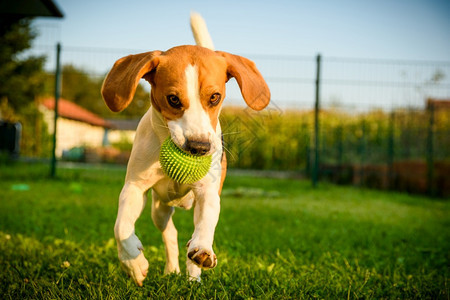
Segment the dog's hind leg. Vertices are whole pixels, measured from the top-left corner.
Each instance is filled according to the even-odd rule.
[[[172,220],[172,216],[174,212],[174,208],[167,205],[160,200],[157,195],[153,190],[152,193],[152,219],[156,227],[161,231],[163,240],[165,246],[166,254],[166,264],[164,274],[173,273],[180,273],[179,262],[178,260],[179,252],[178,248],[177,231]]]

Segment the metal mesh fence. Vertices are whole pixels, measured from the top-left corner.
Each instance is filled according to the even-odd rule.
[[[320,82],[319,145],[319,166],[314,166],[314,108],[316,73],[316,58],[307,56],[268,56],[243,54],[255,62],[268,83],[272,94],[271,104],[266,111],[255,113],[245,108],[237,84],[232,80],[227,85],[227,100],[221,119],[231,167],[239,168],[277,170],[293,170],[309,176],[313,167],[319,168],[321,177],[337,182],[388,188],[393,186],[403,171],[399,163],[421,163],[411,167],[419,173],[421,182],[428,191],[439,179],[441,173],[445,174],[450,153],[450,110],[443,100],[450,100],[450,62],[400,61],[323,57]],[[61,61],[63,65],[72,65],[94,81],[101,82],[114,61],[128,54],[149,51],[145,50],[67,47],[63,45]],[[31,55],[41,54],[47,57],[46,68],[51,75],[55,68],[55,46],[37,46],[30,50]],[[103,105],[99,92],[92,100]],[[442,171],[436,164],[444,164]],[[149,91],[149,87],[145,85],[144,90]],[[440,100],[427,102],[428,99]]]

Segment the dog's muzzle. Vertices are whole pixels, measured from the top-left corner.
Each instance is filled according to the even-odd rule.
[[[189,140],[189,138],[186,142],[185,147],[185,151],[186,151],[193,155],[197,155],[202,156],[200,155],[205,155],[210,151],[211,147],[211,143],[207,140]]]

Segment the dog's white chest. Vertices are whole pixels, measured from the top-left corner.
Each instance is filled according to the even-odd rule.
[[[168,178],[164,178],[154,185],[153,188],[160,200],[170,206],[175,206],[177,207],[190,208],[191,204],[185,202],[193,202],[187,198],[192,198],[189,194],[192,190],[192,186],[180,184]]]

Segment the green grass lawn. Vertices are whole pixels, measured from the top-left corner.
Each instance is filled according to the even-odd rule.
[[[450,201],[423,197],[322,184],[315,190],[308,181],[254,178],[242,176],[228,176],[225,185],[220,218],[216,232],[214,248],[220,262],[215,269],[203,273],[201,284],[188,282],[185,276],[172,275],[164,276],[164,250],[160,234],[152,223],[148,204],[136,226],[136,232],[144,244],[146,256],[150,264],[149,274],[142,288],[137,287],[120,271],[113,234],[118,196],[123,181],[124,171],[119,169],[100,170],[58,170],[59,177],[56,181],[47,179],[47,166],[18,164],[10,166],[0,166],[0,293],[2,299],[40,298],[99,299],[161,298],[188,299],[246,299],[250,298],[289,299],[317,298],[326,299],[366,298],[449,299],[450,235]],[[177,210],[173,218],[179,232],[180,262],[184,275],[185,245],[193,231],[192,211]]]

